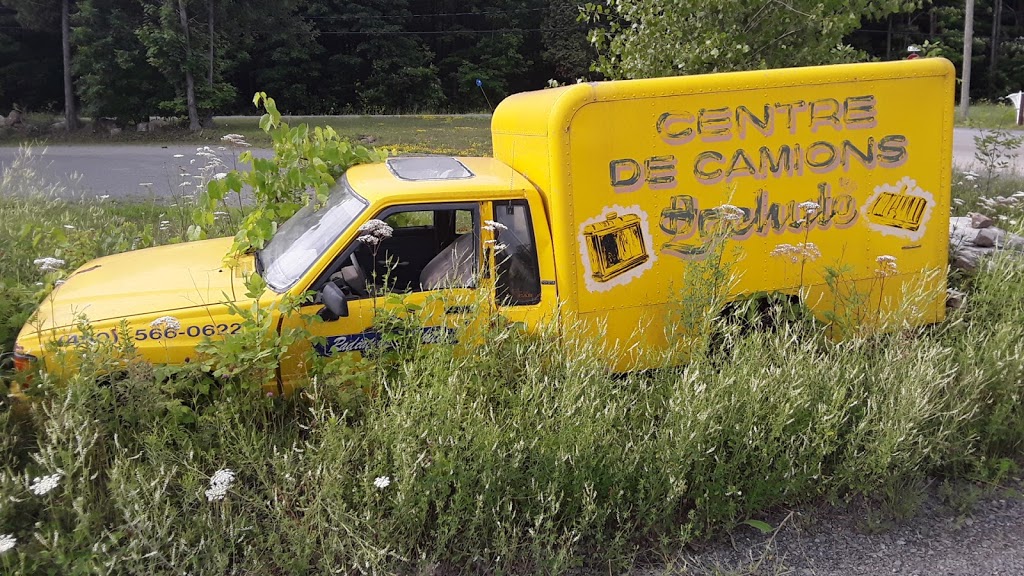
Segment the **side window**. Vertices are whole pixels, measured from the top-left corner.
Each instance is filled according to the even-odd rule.
[[[529,207],[525,201],[494,202],[495,236],[496,297],[500,305],[524,305],[535,304],[540,301],[540,279],[538,262]]]
[[[374,218],[385,222],[392,230],[390,237],[383,238],[375,246],[358,240],[342,253],[342,257],[329,269],[319,282],[334,281],[353,299],[363,298],[388,292],[406,293],[447,288],[472,288],[477,285],[479,208],[474,204],[448,204],[444,205],[412,205],[387,209]]]
[[[423,210],[414,210],[410,211],[398,212],[386,217],[385,222],[395,230],[409,228],[430,228],[434,226],[434,212]]]

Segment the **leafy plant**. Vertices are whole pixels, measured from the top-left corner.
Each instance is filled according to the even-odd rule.
[[[252,190],[253,207],[242,221],[229,255],[237,255],[261,248],[270,240],[279,224],[310,202],[319,204],[326,201],[331,188],[346,170],[356,164],[383,161],[387,151],[369,148],[343,140],[331,126],[310,128],[305,123],[292,127],[283,122],[274,99],[259,91],[253,98],[253,104],[266,110],[259,122],[260,129],[270,136],[274,151],[273,158],[259,158],[247,150],[240,155],[239,162],[251,166],[251,170],[232,170],[209,182],[205,191],[199,195],[188,235],[191,240],[205,238],[209,229],[214,225],[216,212],[225,206],[225,200],[230,193],[238,194],[245,190]]]
[[[215,377],[234,384],[251,393],[255,393],[274,381],[275,372],[281,359],[295,343],[312,338],[308,331],[296,327],[278,331],[278,321],[281,317],[297,313],[306,299],[306,295],[283,297],[269,306],[261,306],[260,299],[268,287],[260,275],[252,274],[245,278],[246,296],[250,301],[248,306],[234,302],[228,304],[229,312],[240,319],[241,328],[237,334],[230,334],[214,340],[206,336],[195,348],[202,355],[201,366]],[[314,314],[305,319],[311,323],[318,319]]]
[[[985,172],[986,194],[990,191],[996,174],[1009,168],[1017,150],[1024,142],[1024,137],[1012,133],[1003,129],[989,129],[973,137],[976,149],[974,157],[982,166]]]

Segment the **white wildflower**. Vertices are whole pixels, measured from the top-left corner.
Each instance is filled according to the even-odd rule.
[[[785,258],[789,259],[794,263],[798,261],[797,256],[798,251],[795,246],[787,243],[783,243],[776,246],[770,253],[770,257],[781,258]]]
[[[107,199],[111,196],[109,195],[100,195],[96,197],[102,201]]]
[[[225,496],[235,479],[235,473],[230,469],[221,469],[216,472],[210,480],[210,488],[204,492],[209,502],[224,500]]]
[[[770,257],[779,257],[787,259],[792,263],[796,263],[802,261],[813,261],[821,257],[821,253],[818,247],[813,243],[809,242],[807,243],[800,243],[795,245],[787,244],[778,244],[770,253]]]
[[[953,198],[953,204],[957,206],[962,206],[965,204],[964,200],[963,200],[959,198],[955,198],[954,200]]]
[[[743,209],[730,204],[723,204],[723,205],[716,207],[715,210],[720,219],[727,221],[738,221],[744,218],[746,214]]]
[[[223,136],[221,140],[234,146],[245,147],[249,147],[252,145],[245,141],[244,136],[237,134],[232,133]]]
[[[504,230],[508,230],[507,226],[498,222],[491,220],[485,220],[482,229],[487,231]]]
[[[176,331],[180,331],[181,327],[180,321],[176,318],[172,316],[163,316],[156,319],[150,323],[150,326],[154,328],[167,328]]]
[[[221,172],[214,174],[212,178],[215,180],[221,180],[225,178],[226,178],[227,174],[228,173]]]
[[[359,227],[358,231],[362,233],[357,239],[365,243],[370,246],[375,247],[379,244],[381,240],[386,239],[391,237],[394,229],[386,223],[378,219],[371,219]]]
[[[497,254],[502,252],[509,247],[505,244],[499,243],[495,243],[493,247],[494,247],[494,251],[496,255]]]
[[[386,476],[379,476],[374,481],[374,486],[379,489],[382,490],[388,487],[391,483],[390,477]]]
[[[50,257],[43,257],[45,258],[34,259],[33,264],[38,267],[41,271],[45,273],[59,270],[65,265],[65,261],[61,259]]]
[[[896,257],[889,255],[881,255],[875,258],[879,268],[875,270],[876,276],[883,278],[890,277],[898,274],[897,260]]]
[[[801,243],[796,246],[800,251],[803,258],[813,261],[821,257],[821,253],[817,246],[813,243],[810,242],[806,243]]]
[[[973,181],[977,179],[978,178],[978,174],[972,171],[968,171],[963,174],[964,179],[968,181]]]
[[[798,205],[798,208],[806,212],[808,216],[812,215],[816,213],[820,210],[820,206],[818,203],[811,201],[806,201]]]
[[[37,496],[42,496],[48,493],[56,487],[63,476],[60,472],[53,474],[34,478],[32,483],[29,487],[30,491]]]
[[[4,534],[0,536],[0,554],[6,553],[15,547],[17,543],[17,538],[12,534]]]
[[[380,243],[380,239],[373,235],[368,235],[357,236],[357,240],[371,247],[376,247]]]

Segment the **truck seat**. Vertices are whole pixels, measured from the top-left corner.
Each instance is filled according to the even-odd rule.
[[[475,235],[471,233],[465,233],[443,249],[425,266],[420,275],[420,286],[422,290],[432,290],[450,288],[470,288],[475,286]]]

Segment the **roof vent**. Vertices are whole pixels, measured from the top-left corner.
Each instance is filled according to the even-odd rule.
[[[467,167],[458,160],[451,157],[398,157],[385,160],[389,170],[399,179],[410,181],[463,179],[475,176]]]

